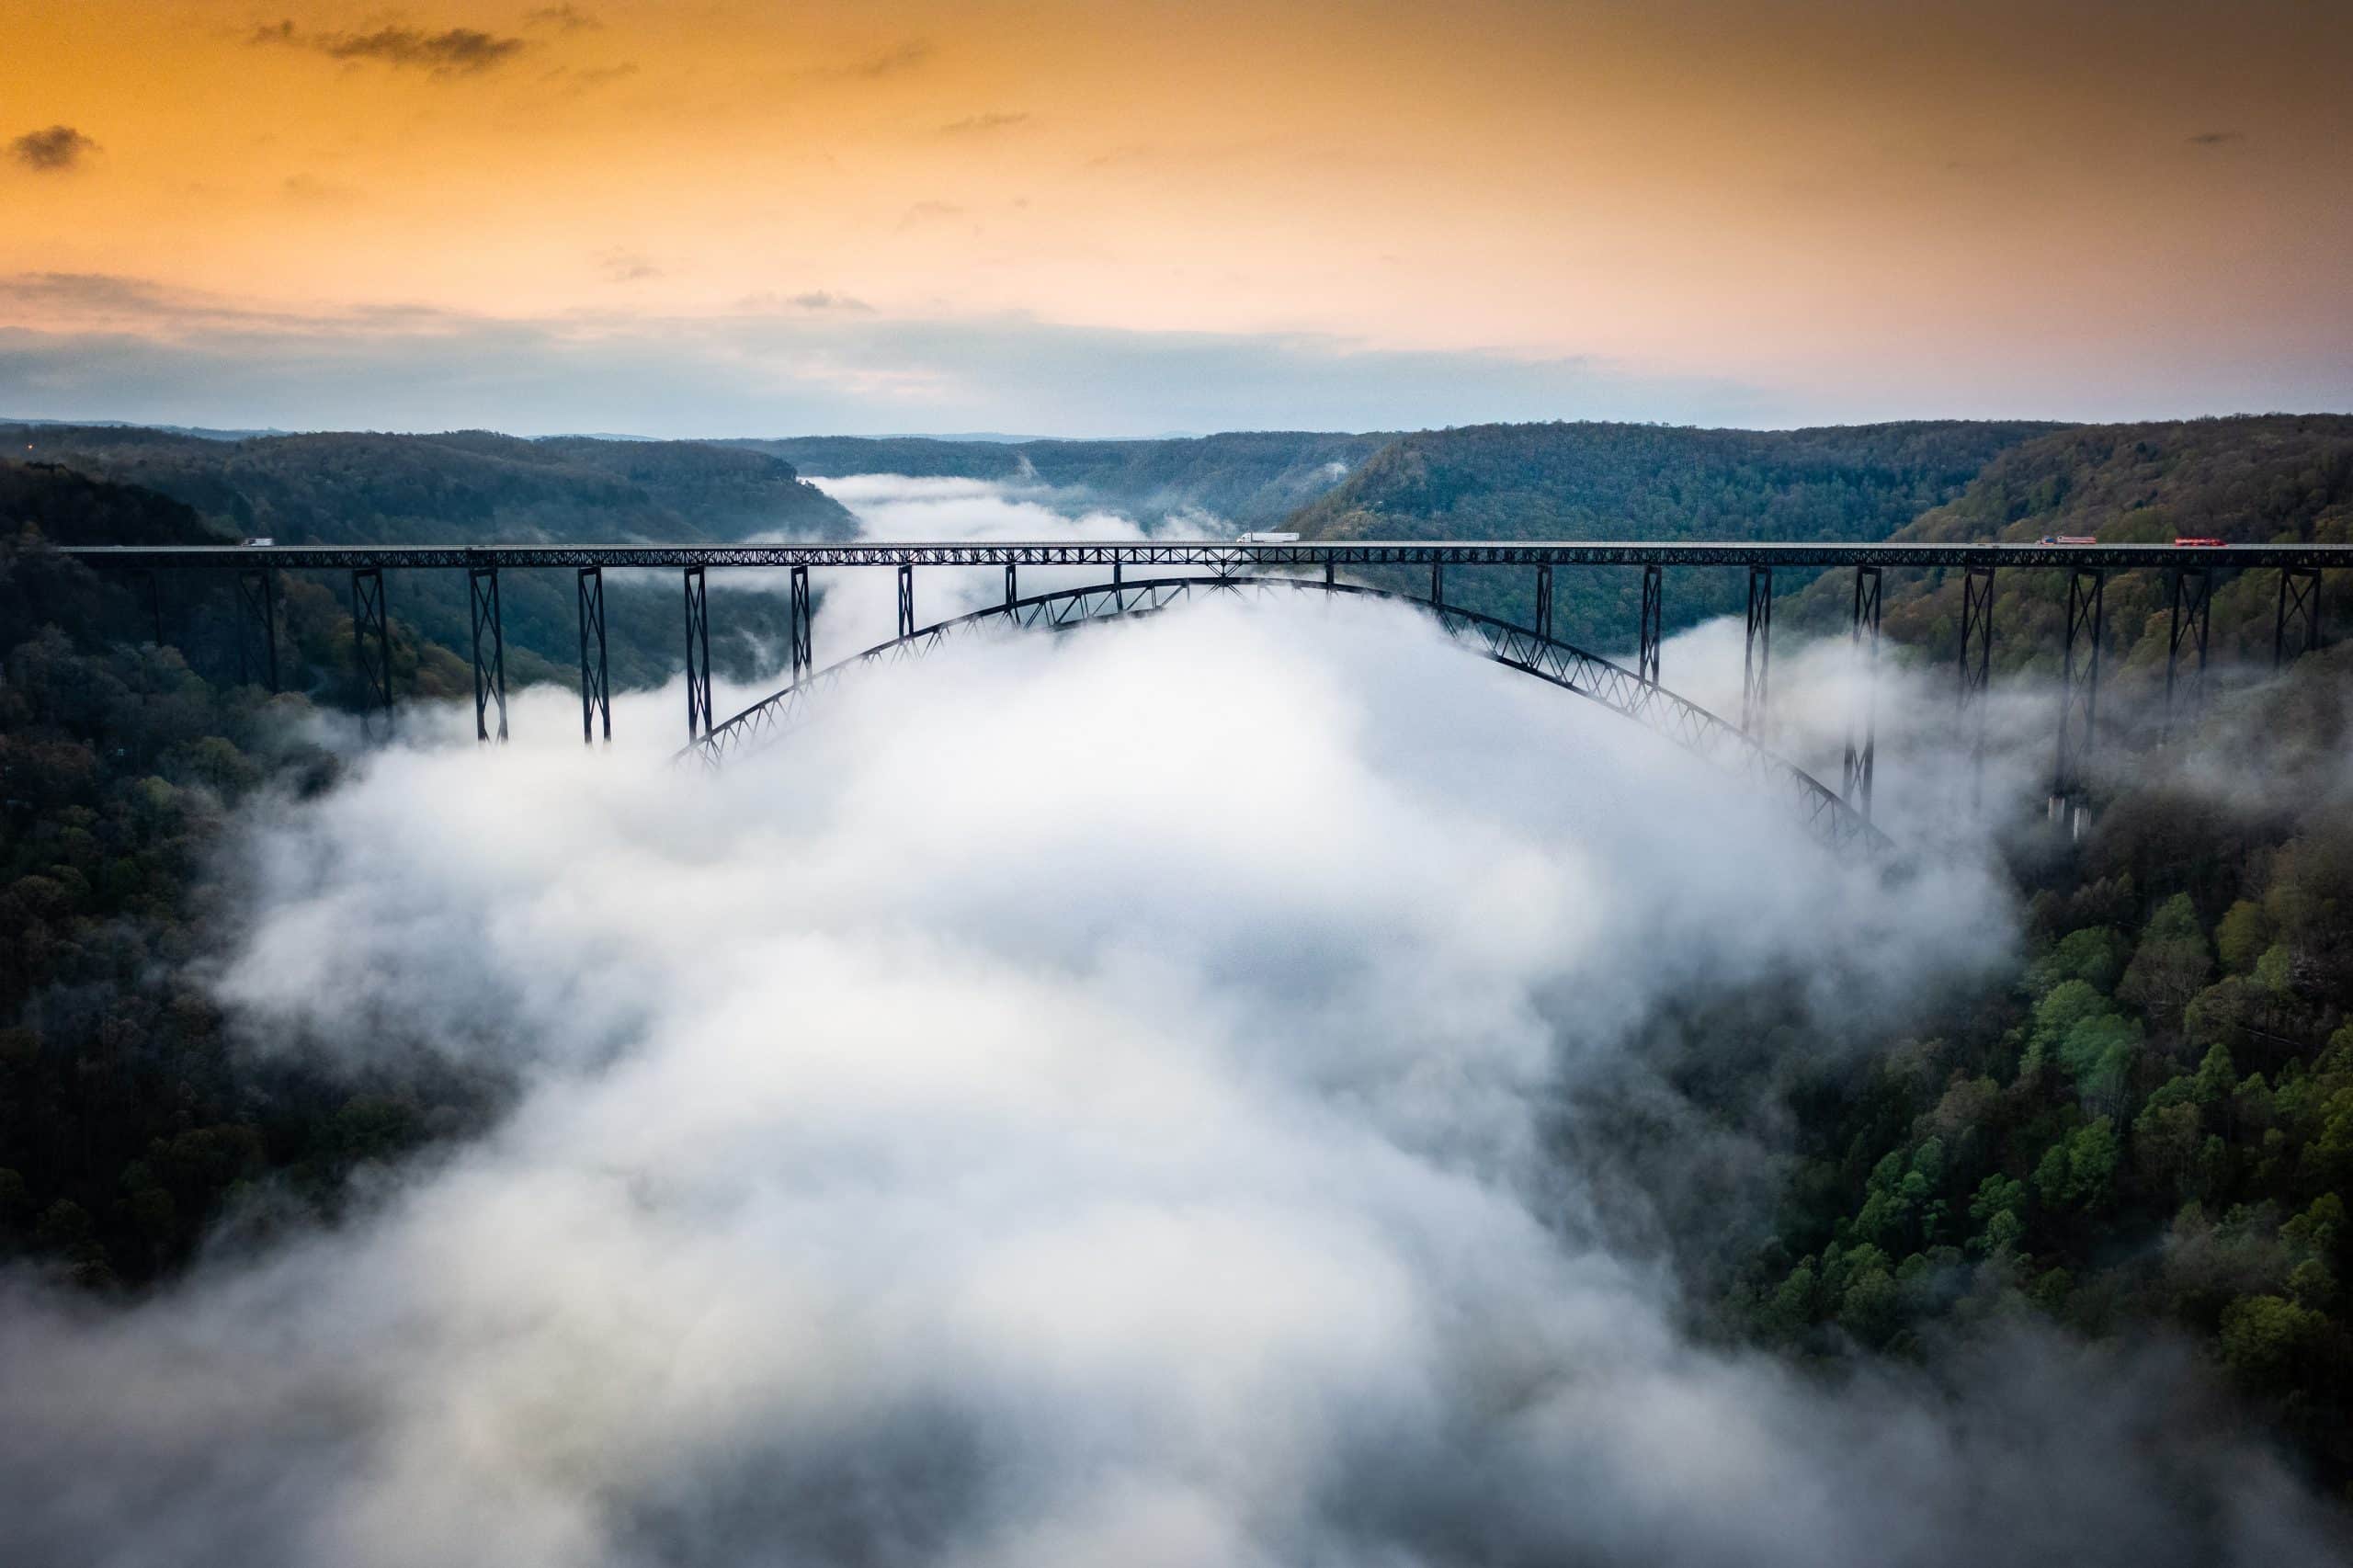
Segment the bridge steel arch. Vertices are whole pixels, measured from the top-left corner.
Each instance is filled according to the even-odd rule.
[[[1350,595],[1409,605],[1430,614],[1449,636],[1481,656],[1575,694],[1659,733],[1713,764],[1748,776],[1788,799],[1802,829],[1830,848],[1858,847],[1875,855],[1893,846],[1890,841],[1835,791],[1736,726],[1672,691],[1613,662],[1512,622],[1418,597],[1324,578],[1219,574],[1120,581],[1015,598],[908,632],[810,674],[716,725],[678,754],[716,768],[731,755],[779,738],[805,722],[813,705],[847,677],[871,665],[920,658],[961,634],[1011,627],[1052,630],[1153,614],[1201,597],[1230,595],[1267,599],[1289,594]]]

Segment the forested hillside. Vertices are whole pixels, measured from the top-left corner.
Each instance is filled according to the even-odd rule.
[[[2147,756],[2103,795],[2088,838],[2073,847],[2034,835],[2013,849],[2029,941],[2020,967],[1992,992],[1933,1001],[1880,1051],[1823,1062],[1788,1035],[1753,1079],[1726,1077],[1722,1057],[1686,1062],[1683,1081],[1703,1101],[1725,1108],[1765,1104],[1775,1144],[1795,1143],[1772,1239],[1729,1262],[1717,1289],[1721,1327],[1822,1358],[1914,1353],[1927,1338],[2015,1315],[2045,1316],[2094,1337],[2186,1335],[2291,1437],[2333,1491],[2353,1496],[2353,648],[2306,656],[2280,681],[2223,692],[2188,743]]]
[[[1181,524],[1196,513],[1247,529],[1268,528],[1335,485],[1392,438],[1383,435],[1262,431],[1150,440],[1042,440],[1015,443],[939,440],[919,437],[799,437],[736,443],[787,459],[803,472],[824,478],[871,472],[973,478],[1053,487],[1050,504],[1072,510],[1092,505],[1117,510],[1149,525]]]
[[[481,431],[429,436],[327,434],[214,440],[131,427],[0,426],[0,441],[13,456],[143,486],[188,504],[229,536],[346,543],[731,541],[770,532],[837,539],[855,533],[855,519],[779,459],[692,442],[625,442],[568,437],[534,442]],[[509,573],[501,583],[512,680],[576,679],[577,617],[571,573]],[[659,683],[679,667],[681,637],[676,577],[614,574],[608,587],[611,677],[622,686]],[[462,576],[408,573],[392,582],[395,607],[430,642],[464,651],[471,636]],[[730,673],[752,674],[756,646],[780,644],[782,618],[772,597],[732,597],[727,617],[714,618],[714,658]],[[340,596],[345,585],[321,578],[316,584]]]
[[[1315,539],[1495,540],[1732,539],[1760,541],[1873,540],[1886,538],[1927,509],[1954,498],[2003,451],[2056,428],[2049,424],[1935,422],[1768,432],[1594,423],[1478,426],[1406,435],[1389,444],[1336,489],[1298,511],[1287,525]],[[1639,573],[1573,573],[1555,581],[1555,628],[1563,638],[1603,651],[1631,642],[1639,613]],[[1741,608],[1745,587],[1735,573],[1672,571],[1665,606],[1668,631]],[[1473,608],[1524,619],[1529,613],[1527,574],[1463,573],[1449,582],[1449,597]],[[1396,585],[1425,592],[1427,580],[1397,578]]]
[[[2353,542],[2353,415],[2278,415],[2077,428],[2050,435],[2002,453],[1960,496],[1926,513],[1893,536],[1902,540],[2030,540],[2065,533],[2116,543],[2167,542],[2177,537],[2215,537],[2236,542]],[[2163,678],[2170,601],[2162,572],[2112,573],[2105,587],[2105,676],[2125,696]],[[2052,674],[2063,642],[2064,574],[2016,571],[1996,577],[1992,658],[1998,671]],[[1883,588],[1885,632],[1927,658],[1950,657],[1958,645],[1961,585],[1958,573],[1889,574]],[[2211,659],[2267,665],[2271,659],[2278,577],[2273,571],[2223,573],[2216,583],[2211,613]],[[1814,588],[1794,619],[1819,629],[1840,625],[1847,603],[1843,574]],[[2343,628],[2353,608],[2353,583],[2324,576],[2324,623]]]
[[[51,554],[44,542],[212,542],[191,510],[153,494],[46,468],[0,468],[0,1256],[43,1258],[89,1287],[138,1284],[178,1267],[233,1213],[248,1233],[333,1214],[351,1170],[483,1121],[496,1086],[430,1060],[351,1077],[283,1059],[240,1055],[198,970],[221,931],[220,855],[232,809],[259,790],[307,792],[331,786],[339,763],[301,737],[302,698],[208,681],[180,653],[144,635],[149,608],[135,592]]]

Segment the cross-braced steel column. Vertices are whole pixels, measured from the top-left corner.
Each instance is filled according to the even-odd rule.
[[[1336,562],[1327,557],[1324,564],[1324,584],[1328,591],[1336,586]]]
[[[594,744],[600,725],[603,740],[609,743],[611,733],[606,622],[601,567],[590,566],[578,569],[577,589],[584,744]]]
[[[266,677],[268,688],[274,695],[280,690],[280,674],[276,627],[275,569],[268,567],[242,568],[237,572],[239,683],[249,684],[259,675]]]
[[[369,740],[376,739],[380,722],[383,738],[391,737],[392,719],[392,678],[381,569],[370,567],[353,570],[351,576],[355,669],[358,676],[362,731]]]
[[[1431,565],[1429,601],[1434,607],[1441,610],[1445,608],[1444,578],[1444,568],[1442,561],[1433,560]]]
[[[1535,585],[1534,628],[1539,637],[1551,641],[1552,626],[1552,568],[1548,564],[1537,567]]]
[[[2104,612],[2104,570],[2078,567],[2070,573],[2066,609],[2066,635],[2063,659],[2060,720],[2051,810],[2052,817],[2063,821],[2071,834],[2080,834],[2086,779],[2097,739],[2097,709]]]
[[[1875,717],[1876,671],[1879,656],[1881,615],[1881,568],[1869,566],[1857,568],[1850,639],[1863,673],[1859,719],[1850,730],[1845,752],[1842,797],[1865,821],[1869,822],[1875,766]]]
[[[1005,583],[1004,604],[1009,608],[1017,601],[1017,571],[1016,564],[1008,560],[1004,566]]]
[[[813,666],[812,633],[812,610],[808,570],[807,566],[796,564],[790,570],[790,619],[793,680],[796,685],[810,673]],[[1008,565],[1008,575],[1013,569]]]
[[[1990,677],[1990,657],[1995,585],[1994,567],[1965,567],[1959,659],[1959,710],[1965,730],[1974,722],[1969,736],[1972,752],[1972,803],[1981,798],[1987,732],[1986,698]]]
[[[912,635],[915,630],[913,591],[913,563],[902,563],[898,568],[898,636],[904,639]]]
[[[1663,574],[1660,566],[1650,562],[1643,567],[1640,617],[1637,675],[1643,682],[1654,687],[1659,683],[1663,615]]]
[[[497,569],[494,566],[469,566],[470,597],[478,742],[488,743],[494,738],[488,723],[488,712],[494,702],[497,711],[495,740],[503,744],[508,738],[506,702],[504,683],[503,630]],[[484,645],[484,631],[490,639],[486,656]]]
[[[2206,567],[2177,568],[2171,574],[2171,605],[2162,743],[2170,741],[2177,712],[2193,718],[2202,706],[2207,662],[2211,574]],[[2177,671],[2185,643],[2194,651],[2194,665],[2185,677]]]
[[[144,574],[152,619],[154,643],[159,647],[165,644],[164,620],[160,589],[160,573],[151,568]]]
[[[1112,564],[1113,574],[1112,582],[1115,611],[1123,615],[1125,605],[1123,580],[1123,563],[1115,560]]]
[[[2283,568],[2280,576],[2275,632],[2275,668],[2320,647],[2320,570],[2317,566]]]
[[[1749,570],[1742,719],[1742,731],[1753,738],[1762,738],[1768,714],[1772,595],[1772,567],[1766,565],[1752,565]]]
[[[687,698],[689,744],[710,729],[712,723],[706,577],[704,566],[693,565],[683,570],[686,648]]]

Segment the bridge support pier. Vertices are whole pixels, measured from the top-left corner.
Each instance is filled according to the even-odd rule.
[[[1742,718],[1743,733],[1761,741],[1768,718],[1772,593],[1772,568],[1768,565],[1752,565],[1749,569]]]
[[[1008,559],[1004,567],[1004,579],[1005,583],[1004,602],[1008,608],[1017,601],[1017,568],[1014,562]]]
[[[1851,728],[1845,751],[1842,798],[1868,823],[1870,819],[1875,765],[1876,675],[1880,647],[1881,572],[1877,566],[1858,567],[1853,596],[1851,642],[1863,673],[1860,718]]]
[[[2211,572],[2203,566],[2177,568],[2171,574],[2171,604],[2165,700],[2161,744],[2170,743],[2177,710],[2183,717],[2194,717],[2202,707],[2208,653],[2209,609],[2211,605]],[[2194,665],[2184,678],[2178,671],[2185,644],[2194,652]]]
[[[1536,570],[1536,634],[1549,643],[1552,639],[1552,569],[1549,566],[1539,566]]]
[[[2275,629],[2274,668],[2281,667],[2307,653],[2316,651],[2321,645],[2319,619],[2321,574],[2319,567],[2290,567],[2281,569]]]
[[[611,732],[609,710],[607,635],[601,567],[590,566],[578,569],[577,589],[584,744],[594,744],[600,724],[604,742],[609,743]]]
[[[1964,728],[1975,724],[1969,736],[1972,749],[1972,805],[1981,801],[1986,744],[1985,701],[1989,682],[1995,579],[1993,566],[1964,568],[1962,617],[1961,630],[1958,708]]]
[[[812,610],[808,567],[797,564],[790,568],[790,630],[793,682],[797,684],[811,673],[813,667],[812,635]],[[1012,569],[1009,564],[1007,570],[1009,583]]]
[[[1442,561],[1433,560],[1431,569],[1429,600],[1433,608],[1441,612],[1445,609],[1444,578],[1444,566]]]
[[[1663,574],[1659,565],[1644,564],[1641,598],[1637,674],[1644,683],[1656,687],[1660,678],[1660,648],[1663,619]]]
[[[1336,587],[1336,563],[1327,557],[1324,565],[1324,585],[1328,592]]]
[[[154,642],[160,648],[165,642],[160,588],[160,572],[150,568],[144,574]]]
[[[355,569],[351,574],[355,670],[358,679],[362,732],[369,740],[390,739],[392,727],[392,678],[381,569],[372,567]],[[376,733],[381,720],[382,735]]]
[[[478,742],[487,744],[494,738],[487,717],[494,703],[497,713],[495,740],[502,744],[509,738],[504,677],[503,632],[497,570],[494,566],[468,566]],[[484,644],[485,631],[490,642],[486,655]]]
[[[1123,563],[1115,560],[1112,563],[1112,578],[1113,600],[1116,613],[1125,614],[1125,600],[1123,582]]]
[[[699,564],[683,570],[688,744],[711,728],[711,705],[706,572]]]
[[[2097,568],[2077,568],[2070,572],[2066,610],[2066,634],[2063,660],[2059,733],[2050,815],[2071,838],[2080,838],[2089,818],[2085,782],[2097,740],[2097,707],[2104,615],[2104,570]]]
[[[897,568],[898,636],[902,638],[911,636],[915,629],[913,590],[913,563],[904,562]]]
[[[237,569],[237,685],[251,686],[256,678],[268,680],[271,693],[278,691],[278,570],[269,566],[242,566]]]

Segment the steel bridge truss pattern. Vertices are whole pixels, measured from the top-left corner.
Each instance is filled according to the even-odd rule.
[[[2080,803],[2086,795],[2086,780],[2097,736],[2097,703],[2104,615],[2105,573],[2096,567],[2069,574],[2056,756],[2052,795],[2053,802]]]
[[[1767,722],[1772,599],[1772,568],[1768,565],[1753,565],[1749,568],[1741,731],[1762,741]]]
[[[1842,797],[1868,822],[1870,818],[1875,767],[1875,716],[1876,679],[1879,659],[1881,593],[1881,568],[1868,566],[1856,569],[1850,638],[1853,653],[1864,674],[1861,710],[1850,726],[1845,751],[1842,779]]]
[[[1964,727],[1969,731],[1972,772],[1972,802],[1980,799],[1987,740],[1986,696],[1989,685],[1995,586],[1994,567],[1969,567],[1964,574],[1959,665],[1959,707]]]
[[[1008,628],[1059,630],[1108,619],[1152,614],[1194,598],[1222,594],[1267,598],[1300,592],[1348,594],[1415,605],[1428,610],[1447,634],[1491,660],[1577,694],[1665,736],[1707,760],[1750,776],[1790,799],[1802,827],[1831,847],[1855,846],[1875,854],[1889,842],[1836,792],[1722,719],[1617,664],[1496,618],[1359,585],[1270,575],[1156,578],[1065,590],[1013,600],[915,631],[823,669],[722,722],[682,754],[718,767],[729,756],[772,742],[801,725],[816,703],[842,682],[870,665],[914,660],[966,633]]]
[[[276,572],[266,566],[239,568],[236,578],[238,607],[236,637],[240,684],[252,684],[257,677],[266,679],[268,690],[274,694],[281,690],[276,618]]]
[[[2171,603],[2162,740],[2170,743],[2177,713],[2193,718],[2202,706],[2208,657],[2209,626],[2212,583],[2211,571],[2202,567],[2178,568],[2169,574]],[[2194,663],[2185,677],[2179,669],[2185,646],[2194,653]]]
[[[2318,566],[2294,566],[2281,570],[2275,628],[2274,666],[2279,667],[2321,646],[2320,623],[2320,572]]]
[[[369,568],[351,573],[354,666],[358,677],[362,734],[371,741],[390,738],[392,718],[392,677],[381,569]]]
[[[475,566],[469,569],[472,634],[478,741],[486,743],[494,739],[486,715],[494,703],[497,718],[494,739],[503,744],[508,738],[499,587],[496,566]],[[485,649],[485,631],[490,642]]]
[[[601,739],[609,744],[611,733],[607,632],[601,568],[590,566],[578,569],[577,593],[584,744],[595,744],[601,724]]]

